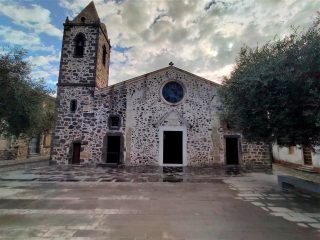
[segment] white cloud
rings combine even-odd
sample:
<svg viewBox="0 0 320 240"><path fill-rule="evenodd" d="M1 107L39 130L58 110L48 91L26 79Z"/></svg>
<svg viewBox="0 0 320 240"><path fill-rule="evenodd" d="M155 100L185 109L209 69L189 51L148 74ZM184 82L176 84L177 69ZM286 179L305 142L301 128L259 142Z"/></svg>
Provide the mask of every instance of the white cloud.
<svg viewBox="0 0 320 240"><path fill-rule="evenodd" d="M49 84L52 88L57 83L59 72L59 68L60 54L53 54L49 55L31 56L30 57L29 55L28 60L32 65L33 66L32 77L35 79L44 79L44 80L48 86Z"/></svg>
<svg viewBox="0 0 320 240"><path fill-rule="evenodd" d="M28 59L30 62L36 66L41 67L49 65L50 63L57 62L60 60L60 56L58 55L49 55L45 56L30 56Z"/></svg>
<svg viewBox="0 0 320 240"><path fill-rule="evenodd" d="M38 5L34 4L28 7L23 6L13 3L8 3L0 2L0 13L12 19L13 23L24 27L33 31L37 33L44 33L48 35L57 37L62 38L62 31L56 27L52 23L51 25L50 11Z"/></svg>
<svg viewBox="0 0 320 240"><path fill-rule="evenodd" d="M222 82L223 77L229 77L231 73L235 66L235 64L228 64L217 70L212 72L211 71L206 73L200 73L207 76L206 78L211 79L218 79L218 82Z"/></svg>
<svg viewBox="0 0 320 240"><path fill-rule="evenodd" d="M41 42L40 38L37 35L33 34L28 34L22 31L18 31L13 29L9 27L3 26L0 25L0 34L3 38L4 41L10 43L20 45L39 45Z"/></svg>
<svg viewBox="0 0 320 240"><path fill-rule="evenodd" d="M31 76L34 79L43 79L47 86L55 88L55 86L58 80L59 70L58 71L58 66L49 66L51 67L43 68L37 68L33 69Z"/></svg>
<svg viewBox="0 0 320 240"><path fill-rule="evenodd" d="M90 0L60 0L59 2L60 6L65 8L71 11L72 17L73 17L81 11L85 7L92 1ZM104 0L96 0L94 1L95 5L99 4L103 4L104 2ZM107 4L109 3L104 3Z"/></svg>
<svg viewBox="0 0 320 240"><path fill-rule="evenodd" d="M117 51L113 51L112 54L112 62L116 64L119 63L123 63L127 61L127 57L124 53Z"/></svg>
<svg viewBox="0 0 320 240"><path fill-rule="evenodd" d="M19 46L31 51L46 51L50 52L54 51L54 46L44 46L41 41L40 37L36 34L28 33L21 31L15 30L10 27L0 25L0 38L1 36L0 43L1 41L5 44L12 45L19 45Z"/></svg>
<svg viewBox="0 0 320 240"><path fill-rule="evenodd" d="M275 35L282 37L290 32L290 26L294 25L304 27L309 26L316 14L316 10L320 8L320 1L307 0L303 1L297 0L257 0L199 1L193 0L185 1L159 0L155 1L143 0L133 0L116 2L112 1L96 0L95 4L100 17L107 27L109 37L113 46L118 46L129 49L122 53L118 51L111 51L110 83L115 83L133 77L167 66L170 61L174 62L176 66L214 81L220 82L223 75L228 75L234 66L236 56L241 47L245 44L252 47L263 44L267 41L272 40ZM60 0L60 5L68 9L72 17L79 13L91 0Z"/></svg>

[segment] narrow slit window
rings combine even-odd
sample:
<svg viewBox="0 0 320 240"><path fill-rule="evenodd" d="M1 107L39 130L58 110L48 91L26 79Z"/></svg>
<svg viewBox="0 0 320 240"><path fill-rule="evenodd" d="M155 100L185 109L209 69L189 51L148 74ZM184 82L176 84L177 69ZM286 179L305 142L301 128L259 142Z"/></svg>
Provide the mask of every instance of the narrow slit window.
<svg viewBox="0 0 320 240"><path fill-rule="evenodd" d="M83 34L78 34L75 39L75 52L74 52L76 57L82 57L84 54L84 52L85 38Z"/></svg>
<svg viewBox="0 0 320 240"><path fill-rule="evenodd" d="M77 100L73 99L72 101L71 99L70 106L70 110L71 112L75 112L77 108Z"/></svg>
<svg viewBox="0 0 320 240"><path fill-rule="evenodd" d="M106 65L106 61L107 53L106 48L107 47L103 46L102 60L104 67Z"/></svg>

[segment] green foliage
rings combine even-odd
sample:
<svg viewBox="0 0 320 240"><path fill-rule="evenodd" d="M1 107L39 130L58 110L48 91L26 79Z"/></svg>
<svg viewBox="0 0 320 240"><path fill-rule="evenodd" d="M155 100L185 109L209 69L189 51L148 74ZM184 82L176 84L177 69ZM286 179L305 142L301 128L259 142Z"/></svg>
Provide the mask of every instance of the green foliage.
<svg viewBox="0 0 320 240"><path fill-rule="evenodd" d="M21 49L15 48L13 49L5 49L0 55L0 133L2 134L17 135L24 134L28 136L31 136L49 131L53 126L55 119L55 100L48 95L52 92L46 88L43 81L36 81L31 79L30 74L31 70L30 63L25 60L26 52Z"/></svg>
<svg viewBox="0 0 320 240"><path fill-rule="evenodd" d="M316 23L304 33L299 33L295 30L289 37L269 42L263 46L252 49L246 46L242 48L237 59L235 68L230 77L225 79L220 90L220 95L225 108L223 117L234 129L239 130L251 141L276 142L280 145L313 145L320 144L320 40L319 17Z"/></svg>

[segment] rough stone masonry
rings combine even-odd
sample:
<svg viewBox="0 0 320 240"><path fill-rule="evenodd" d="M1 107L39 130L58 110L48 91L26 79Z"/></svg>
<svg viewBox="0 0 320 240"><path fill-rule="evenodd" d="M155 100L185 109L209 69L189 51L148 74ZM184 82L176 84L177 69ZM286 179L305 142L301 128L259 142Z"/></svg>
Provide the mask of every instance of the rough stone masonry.
<svg viewBox="0 0 320 240"><path fill-rule="evenodd" d="M87 164L94 165L100 163L134 165L207 166L231 164L236 164L247 166L270 167L269 149L267 145L262 143L256 144L247 143L242 134L231 132L223 127L219 117L222 107L217 94L217 84L176 67L171 64L167 67L160 69L114 85L108 86L110 56L111 47L105 25L101 23L92 1L79 15L72 20L66 19L64 30L57 98L57 106L58 118L54 134L51 160L59 164Z"/></svg>

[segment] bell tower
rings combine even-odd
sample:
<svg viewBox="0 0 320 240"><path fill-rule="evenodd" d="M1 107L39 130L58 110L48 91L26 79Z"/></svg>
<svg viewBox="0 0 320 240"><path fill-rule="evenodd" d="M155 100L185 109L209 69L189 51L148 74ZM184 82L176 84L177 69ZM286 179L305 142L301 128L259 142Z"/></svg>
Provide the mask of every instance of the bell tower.
<svg viewBox="0 0 320 240"><path fill-rule="evenodd" d="M107 31L105 24L101 23L94 4L95 3L91 2L72 20L66 19L64 26L64 32L62 46L61 59L58 85L59 87L66 86L82 86L99 88L100 89L108 86L110 55L111 44L108 38Z"/></svg>
<svg viewBox="0 0 320 240"><path fill-rule="evenodd" d="M108 38L106 26L100 22L94 3L90 2L88 6L81 11L73 20L66 19L64 26L64 31L62 44L60 68L58 81L56 109L58 115L52 144L51 157L52 162L63 164L81 164L90 161L91 157L88 148L88 143L93 139L90 139L90 127L94 119L94 94L96 89L106 88L108 84L110 56L110 42Z"/></svg>

